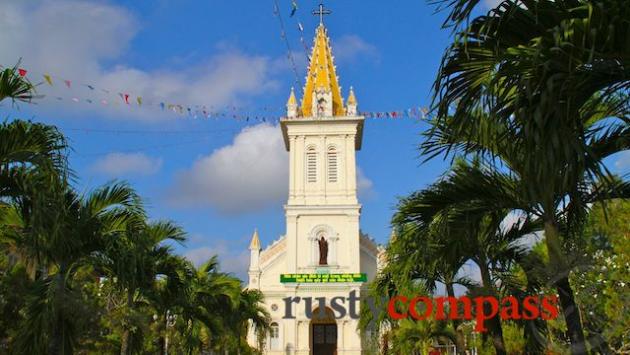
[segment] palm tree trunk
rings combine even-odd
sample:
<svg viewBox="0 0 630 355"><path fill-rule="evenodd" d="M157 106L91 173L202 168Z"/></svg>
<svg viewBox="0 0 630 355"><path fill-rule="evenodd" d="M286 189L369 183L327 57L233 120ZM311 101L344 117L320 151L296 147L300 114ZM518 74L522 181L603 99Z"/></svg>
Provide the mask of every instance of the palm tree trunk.
<svg viewBox="0 0 630 355"><path fill-rule="evenodd" d="M558 292L560 300L560 305L563 312L571 344L570 350L572 355L578 355L587 354L586 345L579 310L575 301L574 294L569 281L569 269L562 250L559 230L553 219L549 218L545 222L544 228L545 232L545 239L549 256L550 266L558 271L558 277L554 278L554 285Z"/></svg>
<svg viewBox="0 0 630 355"><path fill-rule="evenodd" d="M64 265L60 265L59 269L55 277L57 280L56 285L56 289L54 293L54 315L53 328L51 332L51 339L49 345L49 354L54 355L61 355L65 352L63 348L64 328L65 328L64 319L63 301L59 302L65 291L65 277L66 269Z"/></svg>
<svg viewBox="0 0 630 355"><path fill-rule="evenodd" d="M499 316L498 314L490 319L488 319L486 324L492 337L494 347L497 355L507 355L505 344L503 337L502 327ZM496 294L494 290L494 286L492 283L490 273L486 261L479 262L479 266L483 285L485 289L486 289L490 296L496 297ZM491 306L486 303L483 307L487 307Z"/></svg>
<svg viewBox="0 0 630 355"><path fill-rule="evenodd" d="M132 290L128 289L127 292L127 303L126 305L127 319L125 323L124 329L121 340L121 355L130 355L129 347L130 349L130 336L131 338L130 326L131 314L133 306L133 295Z"/></svg>
<svg viewBox="0 0 630 355"><path fill-rule="evenodd" d="M466 354L465 348L465 344L464 335L462 331L459 327L462 322L458 319L453 319L451 320L455 333L455 342L457 354L462 355ZM445 283L447 294L450 297L455 298L454 288L452 282L447 282Z"/></svg>

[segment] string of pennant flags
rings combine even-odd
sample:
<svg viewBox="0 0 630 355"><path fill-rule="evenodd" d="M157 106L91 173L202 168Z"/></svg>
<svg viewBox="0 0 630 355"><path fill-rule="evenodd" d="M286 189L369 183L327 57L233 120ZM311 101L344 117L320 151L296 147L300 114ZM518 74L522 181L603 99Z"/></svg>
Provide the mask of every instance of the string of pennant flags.
<svg viewBox="0 0 630 355"><path fill-rule="evenodd" d="M107 106L125 106L141 108L151 108L171 112L183 117L212 119L227 118L247 122L251 121L260 122L277 122L285 112L285 107L271 107L267 106L257 108L232 106L216 107L209 105L186 105L140 96L134 95L127 90L113 90L99 87L90 83L83 83L46 73L35 73L23 68L15 68L20 76L35 81L40 85L65 88L68 92L57 95L39 95L39 97L62 101L70 101L77 104L85 104ZM429 113L429 109L425 107L414 107L401 110L385 111L361 111L361 115L367 118L380 119L396 119L405 118L426 119ZM287 57L295 77L296 87L300 87L298 71L281 13L278 0L273 0L274 8L273 12L279 21L281 37L284 41L287 49ZM299 16L299 6L297 0L291 0L291 6L289 17L295 19L297 27L307 60L309 59L308 47L304 39L304 26ZM89 97L79 98L77 91L80 87L90 93ZM0 69L4 67L0 64Z"/></svg>
<svg viewBox="0 0 630 355"><path fill-rule="evenodd" d="M299 76L297 66L293 54L292 48L289 40L287 34L283 18L280 11L278 0L274 0L274 7L273 14L278 20L280 28L280 35L284 42L287 50L287 58L288 60L294 75L295 87L301 87L299 81ZM291 2L295 6L292 11L291 16L293 16L297 10L297 5L295 1Z"/></svg>
<svg viewBox="0 0 630 355"><path fill-rule="evenodd" d="M263 106L258 108L240 107L233 105L218 108L211 105L186 105L157 100L133 95L127 91L115 90L101 88L94 84L83 83L49 74L49 73L39 74L43 80L36 85L45 85L50 87L61 86L75 95L65 96L51 96L41 95L39 97L68 102L107 106L133 106L139 108L156 108L162 111L169 111L184 117L212 119L226 118L240 121L277 122L285 113L286 108L282 107ZM360 111L359 114L367 118L376 119L400 119L404 118L421 119L426 119L431 111L426 107L413 107L409 108L389 111ZM83 87L95 94L105 94L106 98L92 96L88 98L79 98L75 91L76 87ZM35 81L38 75L24 68L17 68L17 73L22 77Z"/></svg>

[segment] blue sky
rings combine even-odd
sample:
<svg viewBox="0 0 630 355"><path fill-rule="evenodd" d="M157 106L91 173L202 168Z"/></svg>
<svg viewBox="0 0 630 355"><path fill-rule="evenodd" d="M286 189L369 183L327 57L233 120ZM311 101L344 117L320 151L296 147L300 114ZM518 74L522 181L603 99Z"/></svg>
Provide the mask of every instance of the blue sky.
<svg viewBox="0 0 630 355"><path fill-rule="evenodd" d="M162 111L154 106L159 102L228 107L260 112L263 107L282 109L295 80L277 19L273 13L273 0L249 1L151 0L105 1L45 0L29 1L7 0L0 2L0 65L13 66L20 57L31 81L43 82L43 73L53 75L53 87L42 82L37 91L46 96L34 105L0 105L1 117L30 119L57 125L71 141L70 162L79 177L77 189L87 190L114 179L129 180L146 200L152 219L171 219L182 225L190 235L187 245L177 250L197 262L218 252L225 269L242 276L248 262L248 242L254 228L258 228L264 245L284 234L283 204L286 199L287 157L283 151L279 129L272 123L244 122L226 118L208 120ZM431 86L450 31L441 29L442 14L434 14L434 8L419 0L382 2L378 1L347 0L326 2L334 13L325 19L332 42L344 97L350 85L354 87L361 111L389 111L429 105ZM432 183L448 166L437 159L423 164L416 148L424 126L411 119L371 120L366 121L363 149L358 153L363 230L382 244L388 239L390 220L397 198ZM307 60L299 38L298 21L303 24L306 43L310 46L318 20L309 13L319 2L299 0L297 15L290 19L290 0L278 0L302 85ZM623 171L630 170L630 155L623 154L611 160L611 168ZM144 107L123 104L117 91L143 97ZM66 87L62 79L71 80L71 88ZM91 90L82 84L94 85L98 90Z"/></svg>

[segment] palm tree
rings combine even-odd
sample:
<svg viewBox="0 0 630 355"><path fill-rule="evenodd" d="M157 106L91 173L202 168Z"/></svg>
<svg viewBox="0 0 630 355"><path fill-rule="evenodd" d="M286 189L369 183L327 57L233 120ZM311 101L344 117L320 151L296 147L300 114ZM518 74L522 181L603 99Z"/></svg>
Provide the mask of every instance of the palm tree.
<svg viewBox="0 0 630 355"><path fill-rule="evenodd" d="M454 296L452 285L453 280L467 261L471 261L479 267L482 288L475 287L465 280L469 289L474 287L477 293L498 297L497 282L498 275L509 271L525 252L517 241L541 227L527 220L504 229L501 225L510 210L486 210L477 208L466 196L461 182L470 177L469 171L479 169L476 162L471 165L459 160L449 173L442 180L400 201L393 225L403 232L393 243L392 250L393 259L389 264L402 273L424 281L429 288L434 288L434 283L439 280L445 283L450 297ZM505 354L505 346L502 334L502 328L499 318L495 317L487 322L497 354Z"/></svg>
<svg viewBox="0 0 630 355"><path fill-rule="evenodd" d="M573 203L574 217L584 214L584 207L577 197L585 177L608 178L601 161L608 154L628 148L628 107L625 93L628 83L630 45L627 41L627 19L630 7L627 1L579 0L506 0L485 16L466 22L479 0L443 0L451 9L447 23L455 26L456 39L446 52L435 84L436 120L431 144L425 146L425 153L434 155L459 147L465 153L484 151L487 156L495 157L503 153L501 162L517 173L524 183L520 198L529 207L524 210L535 210L545 224L545 239L551 262L560 274L554 283L558 290L574 353L585 353L585 345L580 318L568 279L569 266L562 244L570 235L564 233L559 212L569 199ZM456 137L456 143L438 144L440 131L448 130L448 135ZM601 120L602 112L613 113L607 117L617 117L622 124ZM599 150L590 143L599 133L604 141ZM599 128L589 120L598 115ZM615 109L601 111L601 105ZM502 130L491 130L499 124ZM582 221L569 221L578 225ZM508 152L511 160L505 159Z"/></svg>
<svg viewBox="0 0 630 355"><path fill-rule="evenodd" d="M154 282L152 288L143 290L154 313L154 318L158 335L158 345L160 350L160 354L167 354L169 345L169 336L173 327L180 321L183 308L187 306L187 291L189 284L193 277L193 271L189 266L191 265L182 257L170 253L163 257L159 258L149 271L149 274L153 275Z"/></svg>
<svg viewBox="0 0 630 355"><path fill-rule="evenodd" d="M250 327L257 336L259 349L262 350L266 336L270 329L271 318L269 313L263 305L264 298L263 294L259 290L251 289L245 289L240 292L237 302L234 303L233 310L228 319L231 331L236 341L236 348L237 354L241 354L241 349L247 347L246 338Z"/></svg>
<svg viewBox="0 0 630 355"><path fill-rule="evenodd" d="M36 169L43 173L38 178L54 179L54 175L62 176L66 174L67 165L65 153L67 146L66 140L56 127L32 122L16 120L16 121L0 123L0 210L3 204L3 199L19 197L24 191L26 182L35 182L33 174ZM45 179L44 184L49 183Z"/></svg>
<svg viewBox="0 0 630 355"><path fill-rule="evenodd" d="M121 355L131 354L135 343L133 340L133 329L140 329L139 325L133 324L133 320L139 318L134 316L137 312L137 302L153 288L158 276L170 272L159 269L172 254L172 248L164 243L171 241L181 242L185 240L184 232L177 226L170 222L146 222L143 211L139 212L137 223L132 223L127 226L125 233L118 238L111 240L104 253L97 255L94 261L97 271L107 278L111 278L114 284L125 296L126 317L123 321L123 330L121 338Z"/></svg>
<svg viewBox="0 0 630 355"><path fill-rule="evenodd" d="M81 299L81 289L72 281L79 271L89 265L94 255L104 251L109 241L123 233L139 212L139 198L128 185L117 183L105 186L81 197L64 183L49 185L47 190L40 190L19 201L13 208L3 235L3 243L13 247L26 265L36 259L38 266L33 287L30 291L24 311L25 319L14 348L24 353L70 354L75 346L81 314L85 312Z"/></svg>
<svg viewBox="0 0 630 355"><path fill-rule="evenodd" d="M425 289L432 293L436 290L438 283L444 284L448 297L455 297L454 286L458 284L469 287L473 282L464 277L458 276L458 272L462 269L467 261L467 257L461 254L451 253L447 255L440 254L435 245L437 238L427 229L411 223L405 222L404 218L411 217L402 207L394 217L393 222L394 229L399 231L394 234L388 245L387 255L389 261L384 274L395 276L395 283L401 286L416 282L422 282ZM454 318L451 322L455 333L455 342L458 354L466 354L464 335L460 328L461 322ZM423 221L420 225L429 226L431 221ZM413 242L413 247L409 246L409 241ZM405 204L408 208L411 204Z"/></svg>
<svg viewBox="0 0 630 355"><path fill-rule="evenodd" d="M456 331L447 321L434 319L417 320L411 319L393 320L387 312L389 300L395 296L404 296L411 298L421 295L427 295L431 293L426 287L424 279L410 277L404 273L415 273L410 265L395 260L399 254L388 254L388 264L385 269L380 271L376 279L369 286L368 295L371 301L363 300L360 311L359 329L363 332L375 332L380 335L374 338L381 339L383 343L379 353L386 354L391 350L395 354L426 354L433 341L446 339L454 344L458 343ZM464 345L456 351L465 353ZM365 302L374 302L373 306ZM388 251L393 249L390 244ZM396 237L395 242L400 238Z"/></svg>
<svg viewBox="0 0 630 355"><path fill-rule="evenodd" d="M0 71L0 102L7 98L17 101L29 102L33 99L34 87L25 77L21 76L18 70L19 62L14 68L6 68Z"/></svg>
<svg viewBox="0 0 630 355"><path fill-rule="evenodd" d="M403 319L395 330L391 333L392 343L392 349L394 353L401 354L424 355L428 355L430 348L435 341L445 339L451 342L455 342L455 336L452 330L447 325L446 321L434 320L415 321L408 319Z"/></svg>
<svg viewBox="0 0 630 355"><path fill-rule="evenodd" d="M186 288L186 301L182 310L182 328L181 332L185 338L185 346L188 354L192 354L195 349L201 351L210 349L213 341L218 340L221 334L225 333L228 328L228 318L226 313L219 310L228 309L238 302L241 295L240 280L228 274L219 271L218 257L214 256L196 269L193 265L189 265L192 271L192 278Z"/></svg>

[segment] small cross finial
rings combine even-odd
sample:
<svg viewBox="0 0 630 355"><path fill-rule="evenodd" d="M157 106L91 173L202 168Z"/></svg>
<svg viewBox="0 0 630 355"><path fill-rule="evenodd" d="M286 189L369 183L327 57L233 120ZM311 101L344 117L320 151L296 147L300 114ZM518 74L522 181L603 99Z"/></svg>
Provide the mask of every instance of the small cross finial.
<svg viewBox="0 0 630 355"><path fill-rule="evenodd" d="M319 7L317 10L313 10L312 13L313 15L321 17L320 18L320 25L323 25L323 16L332 14L332 11L324 8L324 4L322 3L320 3Z"/></svg>

